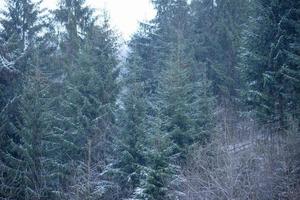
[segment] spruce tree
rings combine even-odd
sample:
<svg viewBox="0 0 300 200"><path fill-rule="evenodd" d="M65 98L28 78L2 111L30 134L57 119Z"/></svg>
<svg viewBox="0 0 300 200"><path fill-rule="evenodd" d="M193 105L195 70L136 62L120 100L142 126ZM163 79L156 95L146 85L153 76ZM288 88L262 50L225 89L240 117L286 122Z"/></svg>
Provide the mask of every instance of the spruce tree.
<svg viewBox="0 0 300 200"><path fill-rule="evenodd" d="M113 31L109 27L108 21L105 18L103 24L94 26L88 31L86 40L78 59L78 68L71 80L78 94L79 101L75 102L79 109L76 114L76 122L79 126L78 128L82 133L80 137L76 139L76 145L83 147L83 151L85 159L82 163L83 169L83 175L87 175L86 183L84 187L86 191L86 198L91 199L95 199L100 198L103 192L106 188L102 186L102 181L100 175L113 158L111 154L113 150L112 142L116 134L116 123L115 114L117 107L116 103L119 92L119 85L117 79L119 75L117 53L117 41Z"/></svg>
<svg viewBox="0 0 300 200"><path fill-rule="evenodd" d="M62 160L66 161L63 174L71 174L62 178L62 183L69 197L76 199L84 198L87 199L96 199L101 197L105 189L102 183L101 174L111 160L109 153L111 150L111 143L115 133L115 118L116 102L119 89L117 81L119 71L117 67L118 63L117 52L117 39L106 18L98 26L92 14L92 10L84 5L85 1L67 1L60 1L60 8L54 12L57 20L65 26L66 32L62 36L61 50L62 52L60 60L63 67L61 74L63 85L62 92L57 98L59 105L63 109L57 110L60 116L57 126L64 138L71 145L67 145ZM64 157L66 154L69 158Z"/></svg>
<svg viewBox="0 0 300 200"><path fill-rule="evenodd" d="M79 26L81 17L91 15L87 14L91 12L89 8L83 7L84 1L63 0L59 2L59 8L53 11L56 21L62 25L66 29L60 36L60 54L57 54L56 62L60 69L54 69L58 72L53 80L54 84L52 90L57 92L53 93L52 115L53 131L56 135L61 135L63 143L59 156L60 166L61 164L59 175L59 195L61 199L80 198L83 192L75 192L80 189L78 187L76 177L83 176L78 174L85 162L85 149L87 146L87 140L84 140L84 135L80 123L78 123L80 115L79 116L80 105L83 98L78 90L76 85L72 82L75 75L79 71L78 58L80 49L82 46L82 41L87 32L87 27ZM79 36L79 31L82 31L82 37ZM85 18L86 20L90 20L90 18Z"/></svg>
<svg viewBox="0 0 300 200"><path fill-rule="evenodd" d="M56 143L57 138L55 136L48 132L47 125L47 116L49 95L48 90L48 80L37 68L32 70L27 75L24 89L20 98L20 103L21 127L19 131L22 138L21 140L20 147L24 151L22 156L24 161L24 178L23 187L25 187L25 194L24 199L42 199L51 194L54 190L50 185L52 169L50 167L54 161L52 149L53 148L57 147Z"/></svg>
<svg viewBox="0 0 300 200"><path fill-rule="evenodd" d="M215 1L211 0L197 1L198 0L192 2L192 14L194 22L194 30L195 36L194 40L195 44L195 50L197 61L205 63L209 69L208 74L214 90L214 94L218 96L219 102L222 104L235 104L238 97L238 91L240 82L239 77L239 71L237 70L238 56L238 49L240 45L240 42L242 27L247 21L247 17L249 2L245 1L235 1L219 0Z"/></svg>
<svg viewBox="0 0 300 200"><path fill-rule="evenodd" d="M146 128L147 102L145 96L145 90L143 76L143 70L140 66L141 59L136 55L134 49L129 55L124 67L123 80L124 78L124 85L121 100L121 104L118 117L119 132L117 140L115 140L117 145L117 161L114 167L117 173L115 175L117 179L116 181L120 187L121 191L120 197L125 198L132 198L135 190L139 186L143 170L146 164L146 135L147 137Z"/></svg>
<svg viewBox="0 0 300 200"><path fill-rule="evenodd" d="M30 161L27 156L28 145L25 140L22 131L25 122L21 111L22 107L22 102L23 92L25 85L26 76L32 65L34 65L34 52L37 46L36 43L40 38L41 29L45 26L41 17L41 12L39 8L39 4L26 0L10 0L6 2L6 10L3 11L1 22L2 29L0 33L1 43L1 63L3 67L1 71L8 75L5 79L1 78L1 122L2 120L0 133L1 137L1 181L0 194L1 198L25 199L29 198L28 193L31 189L36 193L38 189L31 188L28 183L28 175L26 166Z"/></svg>
<svg viewBox="0 0 300 200"><path fill-rule="evenodd" d="M65 40L61 44L62 51L69 57L64 61L72 67L73 63L82 44L82 40L84 39L87 30L94 20L93 14L93 10L85 5L86 0L60 0L58 9L54 10L55 20L65 27L66 31L62 35Z"/></svg>
<svg viewBox="0 0 300 200"><path fill-rule="evenodd" d="M214 102L209 86L210 84L206 77L206 71L204 67L200 70L196 70L193 59L192 54L188 54L188 44L179 33L177 41L174 43L173 52L169 59L170 59L169 64L161 76L160 86L157 103L161 111L162 127L162 133L167 135L174 143L173 150L174 155L178 153L179 157L183 158L185 157L190 146L196 143L204 145L210 141L210 136L213 131L213 116L212 114Z"/></svg>
<svg viewBox="0 0 300 200"><path fill-rule="evenodd" d="M146 129L147 136L146 153L147 157L146 162L138 187L135 190L133 197L136 199L171 199L179 197L180 193L178 190L178 174L180 170L180 165L184 163L185 158L193 145L204 145L209 142L214 125L212 112L214 100L210 91L210 82L206 77L206 66L202 63L197 65L194 56L194 49L192 48L192 36L188 4L184 1L154 1L154 5L158 11L156 18L149 24L143 23L140 32L133 39L131 45L132 50L140 56L141 62L139 66L141 73L140 80L143 82L147 109L146 110ZM157 146L157 141L162 144Z"/></svg>
<svg viewBox="0 0 300 200"><path fill-rule="evenodd" d="M275 132L283 132L288 128L287 119L290 117L294 118L298 115L299 109L296 102L297 97L299 93L299 89L296 83L299 75L297 67L297 45L298 39L296 39L299 34L296 24L299 19L297 12L299 9L299 3L292 1L288 2L268 1L258 1L252 2L253 16L254 16L250 22L251 24L244 34L244 42L242 58L243 58L242 67L247 85L247 103L254 112L260 124L272 125ZM287 113L291 114L289 117Z"/></svg>
<svg viewBox="0 0 300 200"><path fill-rule="evenodd" d="M147 168L144 171L145 174L141 178L139 187L137 187L133 195L133 199L147 199L151 200L162 199L160 200L167 199L173 199L174 196L170 195L169 190L170 192L169 183L172 179L172 172L167 155L165 150L167 143L157 141L162 139L156 136L156 141L157 146L154 147L152 151L148 152L147 156L148 160Z"/></svg>
<svg viewBox="0 0 300 200"><path fill-rule="evenodd" d="M221 111L218 117L222 122L226 139L235 136L238 129L236 126L237 122L240 118L239 113L242 107L240 92L243 88L243 82L240 71L238 68L239 58L239 50L241 43L241 34L244 25L248 19L249 1L237 0L202 0L204 1L194 0L191 4L192 9L193 29L194 37L192 38L195 51L195 57L198 63L206 66L207 70L207 77L211 82L213 92L217 99L217 106Z"/></svg>

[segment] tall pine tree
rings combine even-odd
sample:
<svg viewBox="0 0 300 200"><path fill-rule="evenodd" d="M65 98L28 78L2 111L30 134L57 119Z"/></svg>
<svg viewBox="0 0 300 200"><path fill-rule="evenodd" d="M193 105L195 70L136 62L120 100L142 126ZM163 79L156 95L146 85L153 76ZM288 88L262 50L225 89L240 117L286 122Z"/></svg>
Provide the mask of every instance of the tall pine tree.
<svg viewBox="0 0 300 200"><path fill-rule="evenodd" d="M299 110L297 101L299 93L298 83L299 75L299 71L297 62L298 52L298 41L299 29L296 24L299 20L299 3L294 1L258 1L252 2L253 13L253 17L248 28L245 32L244 37L244 47L242 57L243 58L242 67L247 84L247 101L253 111L261 124L273 127L275 132L284 132L288 127L287 121L290 117L298 119Z"/></svg>

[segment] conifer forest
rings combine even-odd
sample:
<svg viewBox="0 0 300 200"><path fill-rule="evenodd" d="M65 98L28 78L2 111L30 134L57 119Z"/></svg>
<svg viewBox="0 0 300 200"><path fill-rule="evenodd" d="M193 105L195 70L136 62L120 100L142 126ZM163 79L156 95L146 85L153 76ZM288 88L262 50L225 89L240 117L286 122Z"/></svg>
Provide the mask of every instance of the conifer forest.
<svg viewBox="0 0 300 200"><path fill-rule="evenodd" d="M91 8L84 0L59 0L55 9L41 8L42 0L0 0L4 3L0 6L0 200L300 200L300 0L151 0L156 14L152 20L140 22L137 30L126 43L111 24L109 13Z"/></svg>

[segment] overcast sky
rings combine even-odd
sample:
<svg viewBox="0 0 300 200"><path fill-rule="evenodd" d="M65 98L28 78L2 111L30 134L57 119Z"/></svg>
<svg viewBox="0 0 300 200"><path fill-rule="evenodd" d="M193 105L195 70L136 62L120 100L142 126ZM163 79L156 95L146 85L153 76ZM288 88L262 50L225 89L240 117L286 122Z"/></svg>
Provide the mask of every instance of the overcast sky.
<svg viewBox="0 0 300 200"><path fill-rule="evenodd" d="M138 25L138 21L148 20L154 17L155 13L150 0L87 0L87 4L96 9L96 14L100 13L103 8L108 11L111 18L111 22L114 27L123 35L125 39L128 39L131 34L136 31ZM44 0L43 4L48 8L54 9L56 5L58 0Z"/></svg>
<svg viewBox="0 0 300 200"><path fill-rule="evenodd" d="M139 21L149 20L154 17L155 13L153 8L151 4L151 0L87 0L87 4L96 9L97 15L104 7L108 11L111 18L111 22L114 27L123 35L125 39L129 38L131 34L135 32L138 26ZM52 9L56 7L58 0L43 0L43 4L41 4L47 8ZM0 7L3 7L4 0L0 0Z"/></svg>

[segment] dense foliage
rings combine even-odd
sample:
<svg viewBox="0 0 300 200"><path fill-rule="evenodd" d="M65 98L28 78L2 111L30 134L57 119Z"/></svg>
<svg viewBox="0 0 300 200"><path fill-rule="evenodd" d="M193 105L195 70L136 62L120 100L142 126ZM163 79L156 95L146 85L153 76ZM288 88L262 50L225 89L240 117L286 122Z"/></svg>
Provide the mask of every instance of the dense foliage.
<svg viewBox="0 0 300 200"><path fill-rule="evenodd" d="M126 47L126 58L121 58L119 49L124 47L116 33L110 26L106 13L97 14L82 0L60 0L57 9L49 11L40 8L40 2L32 0L6 0L0 16L0 200L99 200L134 199L157 200L180 199L184 200L199 199L300 199L300 193L300 120L300 2L296 0L152 0L157 16L149 22L141 22L138 31L134 34Z"/></svg>

